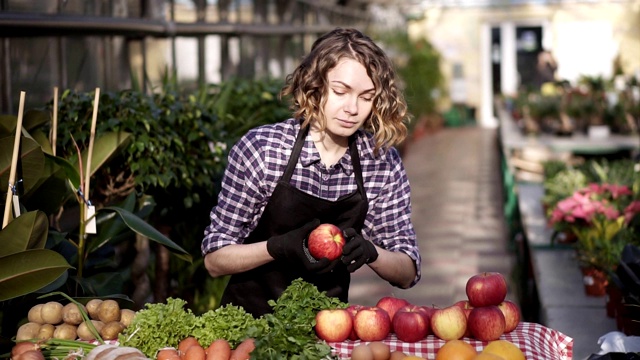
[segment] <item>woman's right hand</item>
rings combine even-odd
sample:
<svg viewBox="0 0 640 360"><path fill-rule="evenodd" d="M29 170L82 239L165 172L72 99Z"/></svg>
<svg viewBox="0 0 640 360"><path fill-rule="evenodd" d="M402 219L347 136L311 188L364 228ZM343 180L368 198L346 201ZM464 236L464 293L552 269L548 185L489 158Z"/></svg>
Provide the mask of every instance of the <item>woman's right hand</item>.
<svg viewBox="0 0 640 360"><path fill-rule="evenodd" d="M272 237L267 240L267 250L272 257L277 261L286 261L292 264L304 267L307 271L320 274L330 272L337 264L340 260L334 260L333 262L326 258L322 258L318 260L314 259L306 248L306 243L309 233L321 224L318 219L314 219L301 227L297 229L288 232L284 234Z"/></svg>

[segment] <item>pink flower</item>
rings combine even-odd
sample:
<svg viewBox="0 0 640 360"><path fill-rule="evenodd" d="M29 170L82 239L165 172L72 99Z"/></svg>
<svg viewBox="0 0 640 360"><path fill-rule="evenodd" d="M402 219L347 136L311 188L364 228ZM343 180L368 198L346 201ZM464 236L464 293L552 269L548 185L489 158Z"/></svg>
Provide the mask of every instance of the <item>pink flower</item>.
<svg viewBox="0 0 640 360"><path fill-rule="evenodd" d="M625 195L633 195L633 192L625 185L608 184L608 189L613 199L617 199Z"/></svg>
<svg viewBox="0 0 640 360"><path fill-rule="evenodd" d="M640 200L636 200L632 202L624 209L624 211L625 223L629 223L634 218L636 214L640 213Z"/></svg>
<svg viewBox="0 0 640 360"><path fill-rule="evenodd" d="M626 202L625 197L632 195L634 194L626 185L592 183L586 187L574 192L571 196L564 199L558 202L550 217L550 223L553 225L561 225L562 223L576 225L582 224L590 227L596 221L602 220L611 221L616 221L623 214L628 223L636 214L640 212L640 201L635 201L631 205L627 206L623 213L621 206Z"/></svg>

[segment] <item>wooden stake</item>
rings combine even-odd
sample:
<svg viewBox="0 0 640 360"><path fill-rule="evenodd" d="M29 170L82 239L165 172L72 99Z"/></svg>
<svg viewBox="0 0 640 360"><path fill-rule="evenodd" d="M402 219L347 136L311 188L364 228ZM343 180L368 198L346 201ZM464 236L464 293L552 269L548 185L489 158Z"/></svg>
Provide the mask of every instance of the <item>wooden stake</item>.
<svg viewBox="0 0 640 360"><path fill-rule="evenodd" d="M51 137L50 142L52 146L53 156L56 156L57 130L57 126L58 104L58 87L54 87L53 111L53 120L51 132Z"/></svg>
<svg viewBox="0 0 640 360"><path fill-rule="evenodd" d="M91 162L93 151L97 118L98 106L99 101L100 89L96 88L95 92L93 112L92 119L89 145L87 158L85 170L85 181L83 190L86 198L88 199L90 187L91 165Z"/></svg>
<svg viewBox="0 0 640 360"><path fill-rule="evenodd" d="M96 87L95 93L93 114L91 128L90 138L85 173L85 187L84 191L85 197L85 234L95 234L96 232L95 207L89 203L90 186L91 168L91 163L94 145L96 124L97 122L98 105L99 101L100 89Z"/></svg>
<svg viewBox="0 0 640 360"><path fill-rule="evenodd" d="M13 149L11 166L10 170L8 188L5 206L3 222L3 229L7 226L11 218L11 205L13 197L12 194L12 189L15 184L15 180L19 151L20 142L22 126L24 105L25 93L23 90L20 94L20 98L18 115Z"/></svg>

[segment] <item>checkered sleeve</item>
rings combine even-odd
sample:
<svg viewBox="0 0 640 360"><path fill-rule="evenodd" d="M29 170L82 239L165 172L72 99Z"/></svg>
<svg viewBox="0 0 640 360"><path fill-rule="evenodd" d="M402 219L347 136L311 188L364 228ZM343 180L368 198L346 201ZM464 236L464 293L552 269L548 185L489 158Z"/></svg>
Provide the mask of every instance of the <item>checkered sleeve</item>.
<svg viewBox="0 0 640 360"><path fill-rule="evenodd" d="M410 286L414 286L421 279L421 256L417 244L415 231L411 219L410 184L402 161L397 151L393 149L387 152L385 164L389 167L389 171L378 173L373 180L380 192L371 202L368 217L371 229L371 239L377 245L389 251L405 253L413 260L417 270L415 278Z"/></svg>
<svg viewBox="0 0 640 360"><path fill-rule="evenodd" d="M201 249L202 254L205 255L227 245L241 243L242 239L246 238L251 230L262 204L266 199L262 186L265 162L261 158L260 141L256 141L256 132L249 132L234 145L229 153L228 162L223 178L217 204L210 213L210 225L205 228Z"/></svg>

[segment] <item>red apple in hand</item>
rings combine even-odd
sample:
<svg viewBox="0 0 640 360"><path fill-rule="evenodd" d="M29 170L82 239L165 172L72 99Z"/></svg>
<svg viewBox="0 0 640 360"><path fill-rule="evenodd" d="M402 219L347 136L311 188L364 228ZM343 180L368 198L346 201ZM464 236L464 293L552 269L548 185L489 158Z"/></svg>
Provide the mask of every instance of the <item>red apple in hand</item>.
<svg viewBox="0 0 640 360"><path fill-rule="evenodd" d="M396 312L401 308L407 305L410 305L410 302L405 299L399 298L392 296L386 296L381 298L380 298L375 306L385 310L388 314L392 323L391 331L393 331L393 319Z"/></svg>
<svg viewBox="0 0 640 360"><path fill-rule="evenodd" d="M461 339L465 333L467 325L467 319L462 308L461 307L454 305L449 306L449 307L438 309L431 315L431 328L435 336L445 341Z"/></svg>
<svg viewBox="0 0 640 360"><path fill-rule="evenodd" d="M496 306L505 300L507 293L507 284L503 274L496 272L485 272L483 273L477 274L469 278L466 284L466 293L471 306L476 307L482 307L492 305Z"/></svg>
<svg viewBox="0 0 640 360"><path fill-rule="evenodd" d="M347 339L353 327L353 320L351 314L345 309L325 309L320 311L316 314L315 321L316 319L315 332L319 338L328 342L341 342Z"/></svg>
<svg viewBox="0 0 640 360"><path fill-rule="evenodd" d="M504 333L506 324L504 315L500 309L494 305L491 306L477 307L471 310L468 321L468 327L470 328L472 336L476 339L483 341L489 341L496 340Z"/></svg>
<svg viewBox="0 0 640 360"><path fill-rule="evenodd" d="M308 245L309 253L316 259L327 258L332 261L336 259L342 255L342 249L346 242L342 232L339 227L329 223L324 223L315 228L308 236Z"/></svg>
<svg viewBox="0 0 640 360"><path fill-rule="evenodd" d="M425 310L421 307L416 305L407 305L397 310L392 321L392 326L398 339L404 342L416 342L422 340L429 334L430 328L429 316Z"/></svg>
<svg viewBox="0 0 640 360"><path fill-rule="evenodd" d="M520 322L521 315L520 314L520 310L518 306L513 301L505 300L497 306L503 313L505 317L505 321L506 323L504 332L508 333L512 331L517 327Z"/></svg>
<svg viewBox="0 0 640 360"><path fill-rule="evenodd" d="M364 308L364 305L352 304L345 309L349 312L354 320L355 316L360 309ZM351 331L348 337L349 340L358 340L358 337L355 331L354 327L352 327Z"/></svg>
<svg viewBox="0 0 640 360"><path fill-rule="evenodd" d="M353 325L357 336L360 340L369 342L374 341L379 341L384 339L389 335L391 327L391 321L387 312L379 307L370 307L366 306L358 310L355 316Z"/></svg>

